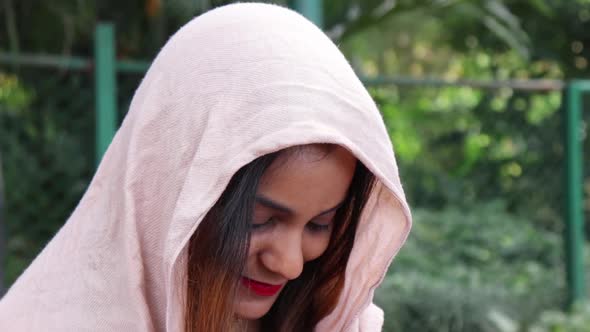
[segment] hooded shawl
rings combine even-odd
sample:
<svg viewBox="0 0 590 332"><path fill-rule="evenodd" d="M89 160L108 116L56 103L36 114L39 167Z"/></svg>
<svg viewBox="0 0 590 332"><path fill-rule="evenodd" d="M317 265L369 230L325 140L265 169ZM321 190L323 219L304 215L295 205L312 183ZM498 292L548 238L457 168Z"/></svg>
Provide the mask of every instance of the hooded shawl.
<svg viewBox="0 0 590 332"><path fill-rule="evenodd" d="M299 14L279 6L259 4L234 4L215 9L192 20L171 37L155 59L135 94L128 113L101 162L85 194L65 224L0 301L0 331L183 331L182 293L188 240L238 169L260 156L292 146L315 143L333 143L346 148L368 167L378 179L361 219L346 270L346 282L335 310L317 325L316 331L381 331L383 312L372 304L373 293L410 230L411 217L400 182L392 145L378 109L342 54L323 32Z"/></svg>

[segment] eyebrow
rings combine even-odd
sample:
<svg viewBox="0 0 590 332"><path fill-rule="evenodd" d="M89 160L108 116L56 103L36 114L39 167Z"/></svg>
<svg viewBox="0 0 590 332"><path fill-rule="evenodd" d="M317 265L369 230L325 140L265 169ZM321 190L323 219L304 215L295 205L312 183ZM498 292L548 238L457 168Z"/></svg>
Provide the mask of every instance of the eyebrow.
<svg viewBox="0 0 590 332"><path fill-rule="evenodd" d="M294 210L282 204L262 195L256 195L256 202L266 207L276 210L280 211L285 214L294 215L296 214ZM342 201L335 206L331 208L321 212L313 218L316 218L328 214L335 211L341 207L345 203Z"/></svg>

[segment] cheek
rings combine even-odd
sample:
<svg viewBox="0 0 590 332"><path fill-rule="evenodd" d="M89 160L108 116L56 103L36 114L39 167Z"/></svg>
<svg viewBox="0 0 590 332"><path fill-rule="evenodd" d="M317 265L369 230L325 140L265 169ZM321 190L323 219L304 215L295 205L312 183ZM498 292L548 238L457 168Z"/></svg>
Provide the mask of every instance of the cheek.
<svg viewBox="0 0 590 332"><path fill-rule="evenodd" d="M302 246L304 259L307 262L315 259L322 255L326 250L329 244L330 240L330 232L325 234L304 234Z"/></svg>
<svg viewBox="0 0 590 332"><path fill-rule="evenodd" d="M261 243L259 236L258 236L255 234L251 234L249 242L248 252L248 256L252 255L253 254L260 249L261 245L260 243Z"/></svg>
<svg viewBox="0 0 590 332"><path fill-rule="evenodd" d="M256 267L257 256L262 246L262 241L259 236L253 235L251 235L246 261L245 269L248 271L254 270Z"/></svg>

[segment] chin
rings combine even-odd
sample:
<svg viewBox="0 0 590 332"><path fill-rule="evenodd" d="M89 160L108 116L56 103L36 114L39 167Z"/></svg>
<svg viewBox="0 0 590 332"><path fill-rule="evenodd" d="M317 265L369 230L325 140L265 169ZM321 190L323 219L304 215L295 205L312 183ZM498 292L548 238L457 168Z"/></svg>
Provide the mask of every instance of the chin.
<svg viewBox="0 0 590 332"><path fill-rule="evenodd" d="M274 302L274 298L272 301L264 301L261 303L258 301L240 301L235 308L235 312L236 316L242 319L247 320L257 320L261 318L269 312Z"/></svg>
<svg viewBox="0 0 590 332"><path fill-rule="evenodd" d="M262 313L256 312L236 312L236 316L241 319L244 320L258 320L264 316L268 311L268 310Z"/></svg>

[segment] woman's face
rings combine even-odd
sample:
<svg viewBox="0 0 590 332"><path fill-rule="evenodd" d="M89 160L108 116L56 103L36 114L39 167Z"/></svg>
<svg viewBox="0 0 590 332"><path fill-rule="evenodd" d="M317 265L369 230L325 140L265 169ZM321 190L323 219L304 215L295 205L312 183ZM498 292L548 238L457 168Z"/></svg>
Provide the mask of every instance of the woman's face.
<svg viewBox="0 0 590 332"><path fill-rule="evenodd" d="M328 246L334 225L333 220L336 211L346 197L355 170L356 160L347 150L337 147L328 153L320 146L311 146L292 153L285 153L277 158L261 178L256 198L250 244L245 270L240 281L240 286L234 308L238 317L248 320L258 319L268 312L287 282L296 278L301 274L304 264L321 256Z"/></svg>

